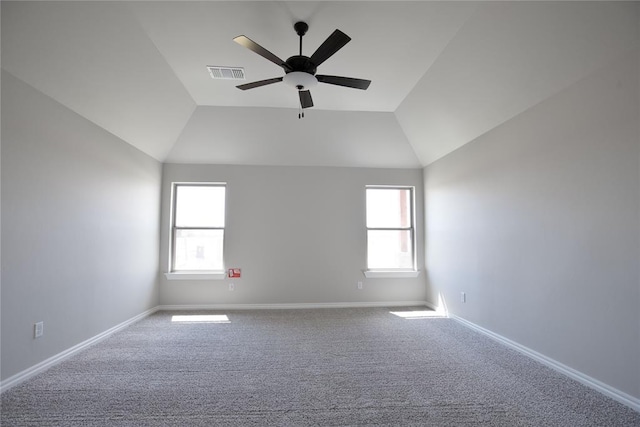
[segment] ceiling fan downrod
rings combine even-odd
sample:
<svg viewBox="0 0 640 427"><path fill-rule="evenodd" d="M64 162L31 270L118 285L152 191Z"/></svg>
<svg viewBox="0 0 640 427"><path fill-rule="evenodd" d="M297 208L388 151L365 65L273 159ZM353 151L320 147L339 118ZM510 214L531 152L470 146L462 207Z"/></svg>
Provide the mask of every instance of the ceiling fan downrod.
<svg viewBox="0 0 640 427"><path fill-rule="evenodd" d="M306 33L308 30L308 24L302 21L301 21L294 23L294 29L299 36L299 55L302 56L302 41L303 37Z"/></svg>

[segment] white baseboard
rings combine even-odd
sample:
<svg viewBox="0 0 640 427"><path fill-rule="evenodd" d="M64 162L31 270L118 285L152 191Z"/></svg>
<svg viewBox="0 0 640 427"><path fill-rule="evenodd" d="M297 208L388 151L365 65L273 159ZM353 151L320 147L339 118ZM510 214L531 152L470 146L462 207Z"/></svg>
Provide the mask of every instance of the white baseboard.
<svg viewBox="0 0 640 427"><path fill-rule="evenodd" d="M449 316L463 325L483 334L559 372L627 406L636 411L640 412L640 399L612 387L600 381L546 356L520 344L480 326L463 318L450 314Z"/></svg>
<svg viewBox="0 0 640 427"><path fill-rule="evenodd" d="M29 378L59 363L86 348L102 340L124 328L156 312L158 308L154 307L103 332L70 348L47 359L0 382L0 394L11 388L23 382Z"/></svg>
<svg viewBox="0 0 640 427"><path fill-rule="evenodd" d="M325 303L286 303L264 304L215 304L193 305L161 305L156 308L159 310L173 311L182 310L188 311L195 310L240 310L263 309L304 309L327 308L356 308L379 307L395 307L418 306L431 306L425 301L394 301L390 302L347 302Z"/></svg>

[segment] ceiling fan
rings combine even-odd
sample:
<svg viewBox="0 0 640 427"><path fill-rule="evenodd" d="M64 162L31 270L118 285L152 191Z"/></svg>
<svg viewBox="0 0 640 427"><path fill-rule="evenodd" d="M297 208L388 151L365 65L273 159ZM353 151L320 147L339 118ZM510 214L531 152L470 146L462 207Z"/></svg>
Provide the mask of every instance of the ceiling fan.
<svg viewBox="0 0 640 427"><path fill-rule="evenodd" d="M299 55L292 56L284 61L269 51L242 34L232 40L283 68L285 72L284 76L243 84L236 87L242 90L246 90L280 82L284 82L298 90L301 109L313 107L313 102L310 91L318 82L365 90L369 87L372 81L348 77L325 75L316 75L317 68L352 39L339 30L335 30L310 57L302 55L302 39L309 27L307 23L301 21L294 24L294 29L300 38L300 48ZM300 113L299 118L304 117L304 113Z"/></svg>

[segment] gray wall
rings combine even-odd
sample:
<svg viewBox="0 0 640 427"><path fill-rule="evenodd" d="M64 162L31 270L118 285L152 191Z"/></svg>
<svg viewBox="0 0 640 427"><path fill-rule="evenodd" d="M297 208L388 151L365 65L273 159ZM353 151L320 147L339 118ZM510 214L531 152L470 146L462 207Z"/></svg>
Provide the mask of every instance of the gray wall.
<svg viewBox="0 0 640 427"><path fill-rule="evenodd" d="M159 163L7 73L2 73L2 204L1 377L5 379L141 313L157 305L157 290L161 167ZM44 320L44 336L33 340L33 323Z"/></svg>
<svg viewBox="0 0 640 427"><path fill-rule="evenodd" d="M443 298L450 312L541 353L633 396L640 399L640 285L638 268L639 248L640 156L638 54L635 50L438 161L425 168L426 238L426 258L429 300ZM460 292L467 292L467 303L461 303Z"/></svg>
<svg viewBox="0 0 640 427"><path fill-rule="evenodd" d="M366 267L365 184L414 185L417 197L418 249L419 269L423 269L422 169L376 169L354 168L236 166L165 164L163 170L163 215L161 233L161 270L167 271L169 261L169 210L171 183L192 181L227 182L227 222L225 248L225 265L242 269L242 279L235 279L235 291L228 291L228 281L171 281L161 278L160 299L162 305L205 304L247 304L424 301L425 293L424 271L417 279L366 279L361 271ZM357 290L357 281L364 281L364 290Z"/></svg>

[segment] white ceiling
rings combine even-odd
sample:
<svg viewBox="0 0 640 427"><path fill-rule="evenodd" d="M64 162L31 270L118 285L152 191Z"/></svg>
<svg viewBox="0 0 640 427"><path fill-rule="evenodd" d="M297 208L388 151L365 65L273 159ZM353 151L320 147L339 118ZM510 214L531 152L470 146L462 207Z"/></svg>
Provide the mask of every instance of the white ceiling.
<svg viewBox="0 0 640 427"><path fill-rule="evenodd" d="M2 2L2 68L84 117L160 161L190 163L347 166L364 167L423 167L573 84L599 68L638 47L638 2L490 2L312 1L280 2L262 1L24 2ZM296 91L280 83L243 92L234 85L283 75L282 69L231 40L242 33L283 59L298 53L298 39L292 25L302 19L311 26L303 41L303 53L308 56L338 27L353 40L318 68L318 72L373 80L367 92L319 83L312 91L315 107L306 111L306 119L298 120L298 101ZM245 67L247 82L210 79L206 65Z"/></svg>

